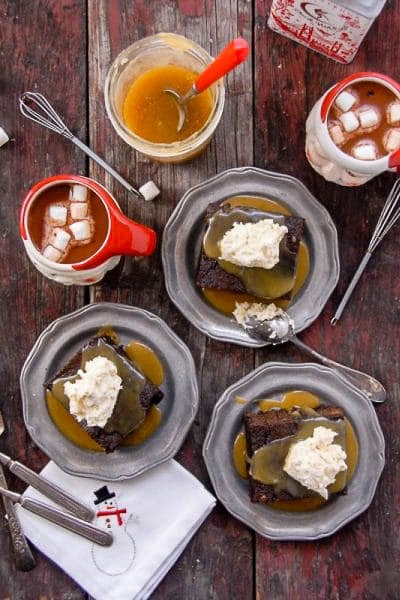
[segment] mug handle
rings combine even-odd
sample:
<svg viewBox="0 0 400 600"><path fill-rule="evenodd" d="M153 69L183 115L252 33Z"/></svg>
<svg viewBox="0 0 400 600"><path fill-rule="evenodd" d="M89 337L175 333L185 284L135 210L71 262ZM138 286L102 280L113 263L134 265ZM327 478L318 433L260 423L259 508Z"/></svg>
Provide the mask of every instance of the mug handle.
<svg viewBox="0 0 400 600"><path fill-rule="evenodd" d="M73 265L73 270L82 270L97 267L106 260L114 256L122 255L143 256L151 255L155 251L157 237L154 230L144 225L138 223L128 218L115 206L109 204L108 207L110 214L110 233L106 244L90 258L82 262Z"/></svg>
<svg viewBox="0 0 400 600"><path fill-rule="evenodd" d="M388 163L388 167L391 169L396 169L396 173L400 173L400 149L392 153L389 157Z"/></svg>

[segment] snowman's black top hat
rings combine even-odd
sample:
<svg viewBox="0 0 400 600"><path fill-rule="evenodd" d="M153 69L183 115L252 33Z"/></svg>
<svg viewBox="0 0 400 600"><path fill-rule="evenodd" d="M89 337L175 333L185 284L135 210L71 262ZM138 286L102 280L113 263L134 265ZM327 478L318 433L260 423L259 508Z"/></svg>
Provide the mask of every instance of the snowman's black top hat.
<svg viewBox="0 0 400 600"><path fill-rule="evenodd" d="M99 504L107 500L115 497L115 493L113 492L110 493L107 486L103 486L94 492L96 499L94 502L95 505Z"/></svg>

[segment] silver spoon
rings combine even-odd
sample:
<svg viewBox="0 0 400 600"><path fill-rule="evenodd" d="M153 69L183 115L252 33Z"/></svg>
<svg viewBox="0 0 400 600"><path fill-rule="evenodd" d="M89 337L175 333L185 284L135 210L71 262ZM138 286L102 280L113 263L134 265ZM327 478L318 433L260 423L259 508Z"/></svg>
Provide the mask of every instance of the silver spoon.
<svg viewBox="0 0 400 600"><path fill-rule="evenodd" d="M212 63L211 63L200 73L195 82L186 94L182 97L176 90L169 88L162 90L173 97L176 101L178 112L178 119L177 132L180 132L186 119L186 108L185 106L189 99L195 96L209 88L214 83L246 59L249 53L249 47L247 42L242 38L237 38L231 41Z"/></svg>
<svg viewBox="0 0 400 600"><path fill-rule="evenodd" d="M3 496L3 502L5 511L8 518L8 525L14 550L17 569L23 571L29 571L36 566L36 562L33 556L26 538L23 532L21 524L19 520L13 504L11 500L5 496ZM7 484L2 466L0 465L0 485L3 489L7 489ZM0 410L0 435L2 435L5 430L4 421Z"/></svg>
<svg viewBox="0 0 400 600"><path fill-rule="evenodd" d="M285 311L281 310L273 319L260 321L253 314L245 318L244 326L250 335L260 340L273 345L290 341L300 349L308 353L325 365L333 369L359 389L374 403L381 403L385 401L386 397L386 393L385 389L381 383L369 375L338 363L320 354L297 338L295 334L293 321Z"/></svg>
<svg viewBox="0 0 400 600"><path fill-rule="evenodd" d="M65 513L58 509L41 501L13 492L1 486L0 487L0 494L6 499L18 504L30 511L48 520L93 542L103 546L110 546L113 542L113 538L112 534L76 517L71 514Z"/></svg>

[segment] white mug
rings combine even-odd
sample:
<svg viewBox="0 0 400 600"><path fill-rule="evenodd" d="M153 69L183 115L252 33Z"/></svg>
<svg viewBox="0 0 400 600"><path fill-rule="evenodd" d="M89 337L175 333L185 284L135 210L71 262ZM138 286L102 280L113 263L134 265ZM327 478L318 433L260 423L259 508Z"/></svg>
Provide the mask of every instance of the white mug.
<svg viewBox="0 0 400 600"><path fill-rule="evenodd" d="M342 151L333 141L328 130L328 115L331 107L338 94L350 85L360 81L374 81L388 88L400 99L400 84L385 75L372 72L359 72L347 77L331 88L316 102L309 115L306 122L306 137L305 150L310 165L327 180L346 186L358 186L387 170L399 171L400 165L400 149L376 160L363 160L357 159Z"/></svg>

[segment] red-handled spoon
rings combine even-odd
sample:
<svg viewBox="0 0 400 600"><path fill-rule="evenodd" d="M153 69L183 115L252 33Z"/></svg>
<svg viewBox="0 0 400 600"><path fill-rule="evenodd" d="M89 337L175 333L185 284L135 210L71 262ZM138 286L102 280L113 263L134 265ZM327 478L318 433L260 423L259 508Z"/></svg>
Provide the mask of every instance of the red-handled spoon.
<svg viewBox="0 0 400 600"><path fill-rule="evenodd" d="M170 88L163 90L167 93L172 95L176 100L179 113L179 117L177 129L178 133L182 128L186 117L185 106L186 102L191 98L202 92L241 63L248 57L249 51L249 46L245 39L240 37L231 41L212 63L207 66L205 70L201 72L193 85L187 93L183 96L174 90Z"/></svg>

